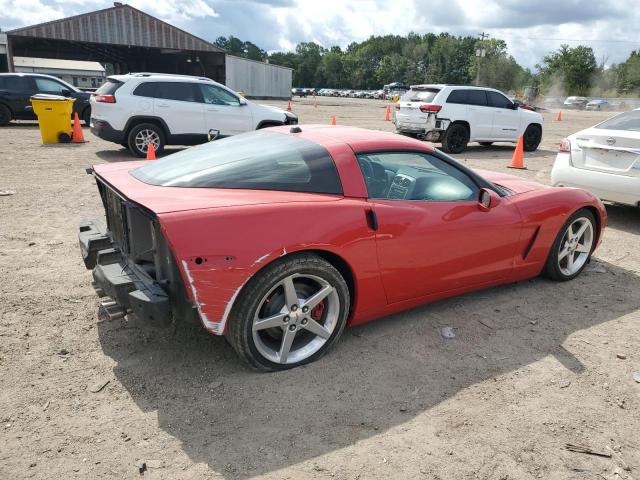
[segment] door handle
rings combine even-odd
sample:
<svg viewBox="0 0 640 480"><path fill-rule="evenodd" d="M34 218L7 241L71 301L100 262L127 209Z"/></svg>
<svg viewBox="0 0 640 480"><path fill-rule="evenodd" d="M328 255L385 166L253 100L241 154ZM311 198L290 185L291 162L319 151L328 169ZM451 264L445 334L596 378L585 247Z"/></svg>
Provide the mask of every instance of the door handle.
<svg viewBox="0 0 640 480"><path fill-rule="evenodd" d="M379 228L378 220L377 215L373 209L367 209L366 212L367 222L370 229L376 232Z"/></svg>
<svg viewBox="0 0 640 480"><path fill-rule="evenodd" d="M167 104L157 104L158 107L167 108L170 106Z"/></svg>
<svg viewBox="0 0 640 480"><path fill-rule="evenodd" d="M208 108L207 111L215 112L219 111L218 109L214 108Z"/></svg>

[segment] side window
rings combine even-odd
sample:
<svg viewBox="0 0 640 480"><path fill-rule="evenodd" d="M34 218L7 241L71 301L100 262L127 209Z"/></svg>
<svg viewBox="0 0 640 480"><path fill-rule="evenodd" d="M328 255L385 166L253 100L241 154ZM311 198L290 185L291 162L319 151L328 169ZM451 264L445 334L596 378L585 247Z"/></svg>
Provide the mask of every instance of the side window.
<svg viewBox="0 0 640 480"><path fill-rule="evenodd" d="M31 78L27 77L19 76L5 76L7 77L2 77L4 81L4 85L1 87L12 92L22 93L27 92L32 92L34 88L34 84Z"/></svg>
<svg viewBox="0 0 640 480"><path fill-rule="evenodd" d="M466 94L467 98L467 104L470 105L483 106L487 106L487 99L486 94L484 90L467 90Z"/></svg>
<svg viewBox="0 0 640 480"><path fill-rule="evenodd" d="M41 78L35 77L36 88L38 92L55 93L60 94L64 91L68 91L69 89L68 87L60 83L50 79L45 78Z"/></svg>
<svg viewBox="0 0 640 480"><path fill-rule="evenodd" d="M190 82L159 82L160 98L171 100L189 102L201 102L201 95L199 89L197 88L197 84Z"/></svg>
<svg viewBox="0 0 640 480"><path fill-rule="evenodd" d="M468 103L466 101L466 90L453 90L449 95L447 99L447 103L462 104Z"/></svg>
<svg viewBox="0 0 640 480"><path fill-rule="evenodd" d="M462 171L446 162L432 155L418 152L385 152L375 153L357 154L358 162L364 177L370 198L398 200L433 201L471 201L476 199L479 193L479 189L475 182Z"/></svg>
<svg viewBox="0 0 640 480"><path fill-rule="evenodd" d="M213 85L203 84L199 84L200 90L201 90L204 103L216 105L224 105L239 106L240 102L238 98L226 90Z"/></svg>
<svg viewBox="0 0 640 480"><path fill-rule="evenodd" d="M497 108L513 109L513 102L503 95L497 92L487 91L486 93L488 98L489 106Z"/></svg>

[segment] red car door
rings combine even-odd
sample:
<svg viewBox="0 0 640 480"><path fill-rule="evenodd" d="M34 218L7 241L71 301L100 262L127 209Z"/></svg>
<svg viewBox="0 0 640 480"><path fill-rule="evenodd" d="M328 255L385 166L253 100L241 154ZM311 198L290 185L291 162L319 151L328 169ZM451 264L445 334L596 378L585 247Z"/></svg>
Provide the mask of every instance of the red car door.
<svg viewBox="0 0 640 480"><path fill-rule="evenodd" d="M432 294L491 283L507 279L512 270L522 226L520 213L507 197L503 197L496 206L486 211L479 210L477 200L480 188L466 172L435 156L416 152L378 152L357 155L364 175L378 228L376 238L379 265L388 302L393 303Z"/></svg>

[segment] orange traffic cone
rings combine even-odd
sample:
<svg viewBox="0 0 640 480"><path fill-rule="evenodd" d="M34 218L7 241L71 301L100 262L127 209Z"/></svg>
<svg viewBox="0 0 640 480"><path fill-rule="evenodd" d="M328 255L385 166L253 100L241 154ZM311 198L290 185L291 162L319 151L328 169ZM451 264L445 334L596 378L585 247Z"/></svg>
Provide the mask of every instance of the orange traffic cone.
<svg viewBox="0 0 640 480"><path fill-rule="evenodd" d="M336 125L336 117L334 114L331 119L331 125Z"/></svg>
<svg viewBox="0 0 640 480"><path fill-rule="evenodd" d="M389 103L386 108L385 121L391 121L391 107Z"/></svg>
<svg viewBox="0 0 640 480"><path fill-rule="evenodd" d="M85 143L85 141L80 123L79 117L77 112L75 112L74 116L74 120L72 138L72 142L75 143Z"/></svg>
<svg viewBox="0 0 640 480"><path fill-rule="evenodd" d="M146 160L156 160L155 149L154 145L153 143L149 143L147 147L147 153Z"/></svg>
<svg viewBox="0 0 640 480"><path fill-rule="evenodd" d="M562 114L561 109L557 114L555 120L558 121L562 121Z"/></svg>
<svg viewBox="0 0 640 480"><path fill-rule="evenodd" d="M526 169L524 162L523 139L523 135L520 135L513 155L511 163L508 167L509 168L522 169Z"/></svg>
<svg viewBox="0 0 640 480"><path fill-rule="evenodd" d="M292 109L292 104L291 99L289 99L287 109L287 111L291 111Z"/></svg>

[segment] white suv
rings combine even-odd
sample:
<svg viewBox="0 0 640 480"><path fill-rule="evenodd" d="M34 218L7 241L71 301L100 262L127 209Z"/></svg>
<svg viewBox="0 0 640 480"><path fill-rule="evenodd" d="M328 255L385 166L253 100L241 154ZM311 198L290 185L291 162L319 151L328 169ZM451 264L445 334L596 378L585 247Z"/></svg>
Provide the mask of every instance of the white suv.
<svg viewBox="0 0 640 480"><path fill-rule="evenodd" d="M278 108L257 104L247 100L225 86L206 78L150 73L137 73L110 76L91 98L91 132L102 139L123 145L136 155L144 157L149 143L153 143L156 152L161 151L166 144L189 145L206 142L212 133L221 137L229 136L266 127L298 123L297 117L291 113Z"/></svg>
<svg viewBox="0 0 640 480"><path fill-rule="evenodd" d="M499 90L481 87L443 85L414 85L404 94L396 105L396 128L399 133L435 142L441 142L443 151L450 153L460 153L465 150L468 142L475 141L487 147L494 142L517 142L520 135L523 135L523 146L526 151L535 151L542 139L543 116L531 110L520 108Z"/></svg>

